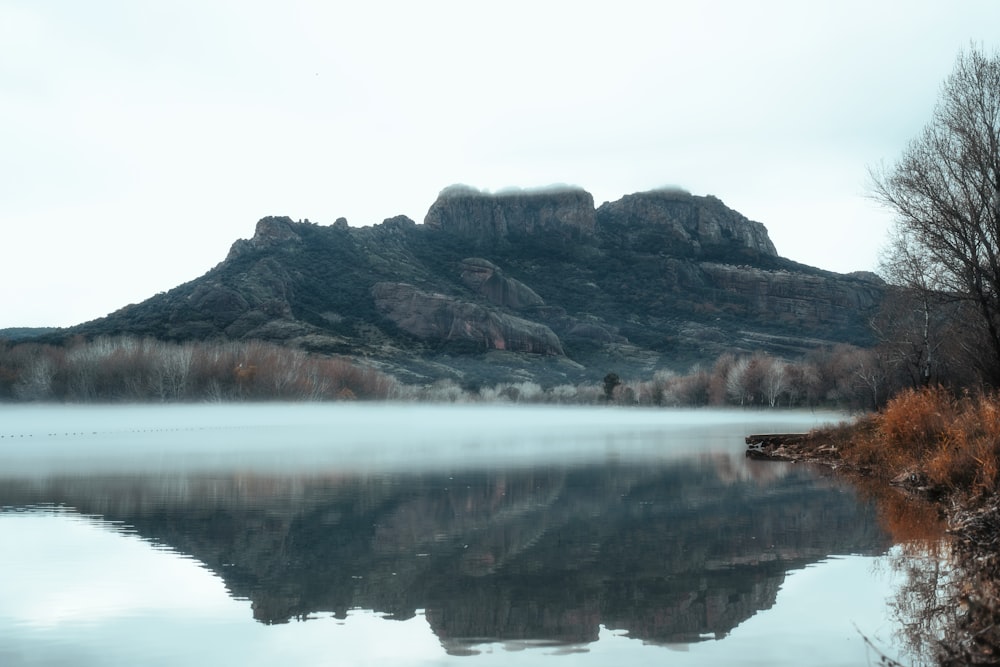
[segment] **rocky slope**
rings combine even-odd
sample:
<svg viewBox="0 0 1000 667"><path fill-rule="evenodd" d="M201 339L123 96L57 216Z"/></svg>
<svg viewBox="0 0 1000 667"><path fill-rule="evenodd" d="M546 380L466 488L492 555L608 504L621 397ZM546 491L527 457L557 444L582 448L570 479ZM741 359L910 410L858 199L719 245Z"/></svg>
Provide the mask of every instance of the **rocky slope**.
<svg viewBox="0 0 1000 667"><path fill-rule="evenodd" d="M833 274L780 258L763 225L747 219L718 200L673 190L637 193L595 208L591 194L577 188L486 194L462 186L443 190L420 225L402 215L371 227L352 228L342 219L327 227L277 216L260 219L252 238L236 241L226 259L204 276L104 318L64 331L60 335L137 334L172 340L231 338L276 341L316 351L360 356L414 383L449 377L466 384L529 379L550 383L599 378L609 371L647 374L658 368L686 369L695 362L709 362L724 351L759 350L796 357L818 345L842 342L869 344L866 322L881 298L883 286L870 276Z"/></svg>

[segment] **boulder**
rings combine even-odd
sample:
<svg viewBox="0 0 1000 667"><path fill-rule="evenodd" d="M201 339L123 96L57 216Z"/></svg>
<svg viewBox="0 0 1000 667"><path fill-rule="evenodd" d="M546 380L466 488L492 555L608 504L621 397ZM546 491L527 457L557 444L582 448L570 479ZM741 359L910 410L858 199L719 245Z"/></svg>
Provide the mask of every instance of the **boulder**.
<svg viewBox="0 0 1000 667"><path fill-rule="evenodd" d="M544 300L528 286L518 280L507 277L499 267L485 259L479 258L468 258L462 261L460 269L462 281L469 287L477 292L494 304L515 310L520 310L544 305Z"/></svg>
<svg viewBox="0 0 1000 667"><path fill-rule="evenodd" d="M468 341L476 344L485 350L491 349L552 355L564 355L561 343L553 331L544 325L503 313L441 294L424 291L405 283L381 282L373 285L372 292L377 311L401 329L423 340L440 342L457 341Z"/></svg>

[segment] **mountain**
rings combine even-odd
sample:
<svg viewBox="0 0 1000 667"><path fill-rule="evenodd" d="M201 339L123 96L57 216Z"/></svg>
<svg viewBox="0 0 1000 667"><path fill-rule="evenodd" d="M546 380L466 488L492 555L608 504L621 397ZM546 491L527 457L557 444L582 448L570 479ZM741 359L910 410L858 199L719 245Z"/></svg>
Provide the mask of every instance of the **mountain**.
<svg viewBox="0 0 1000 667"><path fill-rule="evenodd" d="M143 335L169 340L258 339L363 358L411 383L450 377L467 385L526 379L550 383L600 378L608 372L649 373L658 368L684 369L728 351L761 351L792 358L822 345L844 342L865 346L872 343L866 322L882 298L883 286L872 274L835 274L779 257L765 227L726 207L718 198L671 190L641 192L596 207L590 193L573 187L485 194L462 185L442 190L421 225L402 215L369 227L350 227L343 218L328 226L282 217L261 218L252 237L236 241L224 261L201 277L97 320L64 330L61 335Z"/></svg>

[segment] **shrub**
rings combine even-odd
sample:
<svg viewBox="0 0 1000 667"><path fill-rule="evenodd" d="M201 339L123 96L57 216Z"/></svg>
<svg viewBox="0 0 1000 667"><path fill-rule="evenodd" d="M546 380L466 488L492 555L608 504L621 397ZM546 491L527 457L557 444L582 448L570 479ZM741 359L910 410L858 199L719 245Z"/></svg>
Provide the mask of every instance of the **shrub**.
<svg viewBox="0 0 1000 667"><path fill-rule="evenodd" d="M98 338L91 341L76 340L66 349L46 345L22 344L0 350L0 375L10 396L20 400L109 401L126 400L326 400L352 398L381 399L392 397L397 393L397 382L390 376L347 359L312 355L300 350L257 341L241 342L169 343L157 340L123 336Z"/></svg>
<svg viewBox="0 0 1000 667"><path fill-rule="evenodd" d="M995 393L957 398L939 387L907 390L890 400L882 411L846 426L821 430L823 437L839 447L845 461L873 470L889 480L905 473L924 480L925 485L940 492L975 496L1000 491L1000 403Z"/></svg>

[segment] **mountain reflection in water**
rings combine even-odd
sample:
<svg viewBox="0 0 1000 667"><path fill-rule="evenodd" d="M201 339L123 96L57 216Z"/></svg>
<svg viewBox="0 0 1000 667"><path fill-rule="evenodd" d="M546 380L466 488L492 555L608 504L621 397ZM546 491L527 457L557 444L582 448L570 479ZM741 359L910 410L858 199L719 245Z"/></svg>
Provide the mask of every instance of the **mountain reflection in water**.
<svg viewBox="0 0 1000 667"><path fill-rule="evenodd" d="M891 544L872 507L849 486L800 466L748 461L743 454L746 433L802 431L840 417L830 413L496 406L226 404L149 406L0 406L0 664L134 665L221 664L262 665L300 661L346 664L446 664L479 652L478 663L534 665L552 654L574 653L581 664L660 664L665 644L677 664L817 664L854 664L872 657L853 624L875 634L880 647L892 647L888 581L869 570Z"/></svg>
<svg viewBox="0 0 1000 667"><path fill-rule="evenodd" d="M787 572L836 554L877 554L889 545L870 508L842 486L794 466L760 466L755 478L728 456L715 455L644 466L626 463L427 474L276 476L253 474L162 476L69 476L0 482L0 506L59 505L131 527L140 536L195 558L223 579L232 595L251 600L254 619L272 625L326 611L344 619L350 609L370 609L403 620L421 611L449 653L462 654L484 641L578 644L596 641L602 626L651 643L686 643L723 636L759 610L771 608Z"/></svg>

